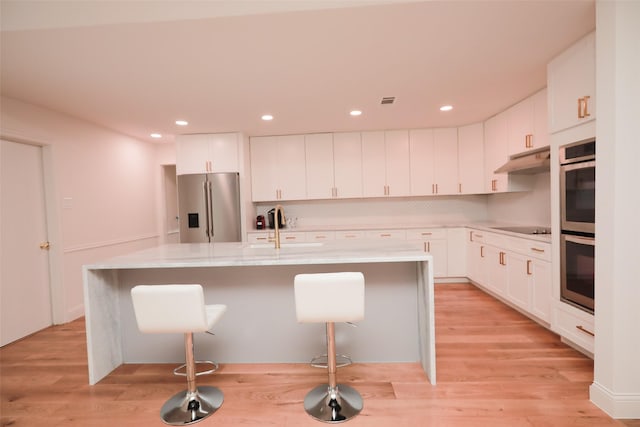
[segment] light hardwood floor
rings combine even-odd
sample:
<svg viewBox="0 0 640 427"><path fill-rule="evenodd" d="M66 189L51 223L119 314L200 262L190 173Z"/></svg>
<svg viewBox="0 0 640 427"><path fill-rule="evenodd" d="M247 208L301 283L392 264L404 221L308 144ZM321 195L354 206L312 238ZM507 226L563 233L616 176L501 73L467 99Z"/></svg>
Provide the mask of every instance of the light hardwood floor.
<svg viewBox="0 0 640 427"><path fill-rule="evenodd" d="M364 396L364 408L361 414L346 425L354 426L442 426L446 427L557 426L640 426L640 420L617 421L610 418L588 400L588 387L592 380L593 362L560 342L558 337L469 284L438 284L436 288L436 320L438 385L431 386L417 363L381 364L355 364L338 370L339 380L357 388ZM172 375L173 365L123 365L94 387L88 385L84 322L80 320L64 325L52 327L0 349L1 424L7 426L162 426L158 413L163 401L184 387L183 379ZM225 402L218 412L197 425L204 426L323 426L307 416L302 407L302 401L307 391L326 379L323 370L299 364L226 364L214 375L199 378L199 383L219 386L225 394Z"/></svg>

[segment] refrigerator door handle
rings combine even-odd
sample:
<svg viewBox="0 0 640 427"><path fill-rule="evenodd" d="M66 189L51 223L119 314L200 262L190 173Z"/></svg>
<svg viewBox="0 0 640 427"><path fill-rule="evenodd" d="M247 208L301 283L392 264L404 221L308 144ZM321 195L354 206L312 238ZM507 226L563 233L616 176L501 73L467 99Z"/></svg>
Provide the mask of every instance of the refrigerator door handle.
<svg viewBox="0 0 640 427"><path fill-rule="evenodd" d="M208 182L204 180L203 185L203 192L205 208L205 217L206 223L205 234L208 239L209 237L210 220L209 203L209 199Z"/></svg>
<svg viewBox="0 0 640 427"><path fill-rule="evenodd" d="M208 189L208 196L209 200L208 203L208 208L209 216L207 220L210 225L209 228L209 232L210 242L212 242L214 237L214 216L213 209L214 209L213 202L212 181L207 181Z"/></svg>

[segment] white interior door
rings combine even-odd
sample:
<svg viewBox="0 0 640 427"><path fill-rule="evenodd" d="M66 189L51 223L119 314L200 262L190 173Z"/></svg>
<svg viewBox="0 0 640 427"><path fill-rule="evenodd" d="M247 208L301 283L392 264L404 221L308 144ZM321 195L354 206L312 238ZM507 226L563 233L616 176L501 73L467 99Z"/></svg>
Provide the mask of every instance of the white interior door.
<svg viewBox="0 0 640 427"><path fill-rule="evenodd" d="M47 242L47 233L44 190L42 147L0 140L0 263L0 347L46 327L52 325L51 293L49 279L49 260L48 249L39 247Z"/></svg>

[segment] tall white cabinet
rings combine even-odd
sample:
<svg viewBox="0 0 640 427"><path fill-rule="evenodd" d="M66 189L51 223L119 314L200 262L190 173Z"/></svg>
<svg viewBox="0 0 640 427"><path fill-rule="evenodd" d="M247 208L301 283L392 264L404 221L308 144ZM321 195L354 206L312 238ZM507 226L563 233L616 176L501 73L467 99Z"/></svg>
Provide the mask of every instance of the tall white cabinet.
<svg viewBox="0 0 640 427"><path fill-rule="evenodd" d="M550 133L555 133L594 120L596 116L595 83L595 31L586 36L550 62L547 69L548 79L549 113Z"/></svg>
<svg viewBox="0 0 640 427"><path fill-rule="evenodd" d="M306 167L305 144L303 135L290 135L284 136L255 137L251 139L252 197L254 201L301 200L306 198Z"/></svg>

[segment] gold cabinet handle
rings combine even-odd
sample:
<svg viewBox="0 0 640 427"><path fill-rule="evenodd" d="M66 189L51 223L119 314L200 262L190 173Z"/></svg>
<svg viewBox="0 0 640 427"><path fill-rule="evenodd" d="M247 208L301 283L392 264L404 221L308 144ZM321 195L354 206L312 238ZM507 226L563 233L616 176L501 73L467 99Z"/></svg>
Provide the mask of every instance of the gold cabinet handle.
<svg viewBox="0 0 640 427"><path fill-rule="evenodd" d="M481 246L480 249L480 256L483 258L484 257L484 253L483 252L484 246Z"/></svg>
<svg viewBox="0 0 640 427"><path fill-rule="evenodd" d="M532 274L531 269L531 265L532 261L531 260L527 260L527 265L526 267L527 275L531 275Z"/></svg>
<svg viewBox="0 0 640 427"><path fill-rule="evenodd" d="M46 241L41 243L40 242L39 248L45 250L49 250L50 248L50 242Z"/></svg>
<svg viewBox="0 0 640 427"><path fill-rule="evenodd" d="M459 183L459 193L462 193L462 185L463 184Z"/></svg>
<svg viewBox="0 0 640 427"><path fill-rule="evenodd" d="M286 235L285 240L296 240L296 237L294 236L287 236Z"/></svg>
<svg viewBox="0 0 640 427"><path fill-rule="evenodd" d="M268 240L268 238L264 237L257 237L256 239L257 241L264 240Z"/></svg>
<svg viewBox="0 0 640 427"><path fill-rule="evenodd" d="M380 234L380 237L391 237L391 234L387 233L384 233Z"/></svg>
<svg viewBox="0 0 640 427"><path fill-rule="evenodd" d="M577 110L578 108L577 117L580 118L584 118L582 111L582 108L583 98L578 98L577 103Z"/></svg>
<svg viewBox="0 0 640 427"><path fill-rule="evenodd" d="M577 325L576 328L577 329L593 337L596 335L592 332L588 330L581 325Z"/></svg>
<svg viewBox="0 0 640 427"><path fill-rule="evenodd" d="M345 235L345 238L356 238L357 236L353 234L349 234Z"/></svg>
<svg viewBox="0 0 640 427"><path fill-rule="evenodd" d="M544 249L534 248L536 247L531 247L530 249L535 252L542 253L546 252L545 251Z"/></svg>
<svg viewBox="0 0 640 427"><path fill-rule="evenodd" d="M474 232L473 231L469 231L469 241L472 242L473 242L473 236Z"/></svg>
<svg viewBox="0 0 640 427"><path fill-rule="evenodd" d="M424 236L430 236L434 233L430 232L422 232L421 235Z"/></svg>
<svg viewBox="0 0 640 427"><path fill-rule="evenodd" d="M584 107L583 112L583 118L589 117L590 115L590 113L588 111L588 101L590 98L590 96L585 96L583 99L583 103Z"/></svg>

